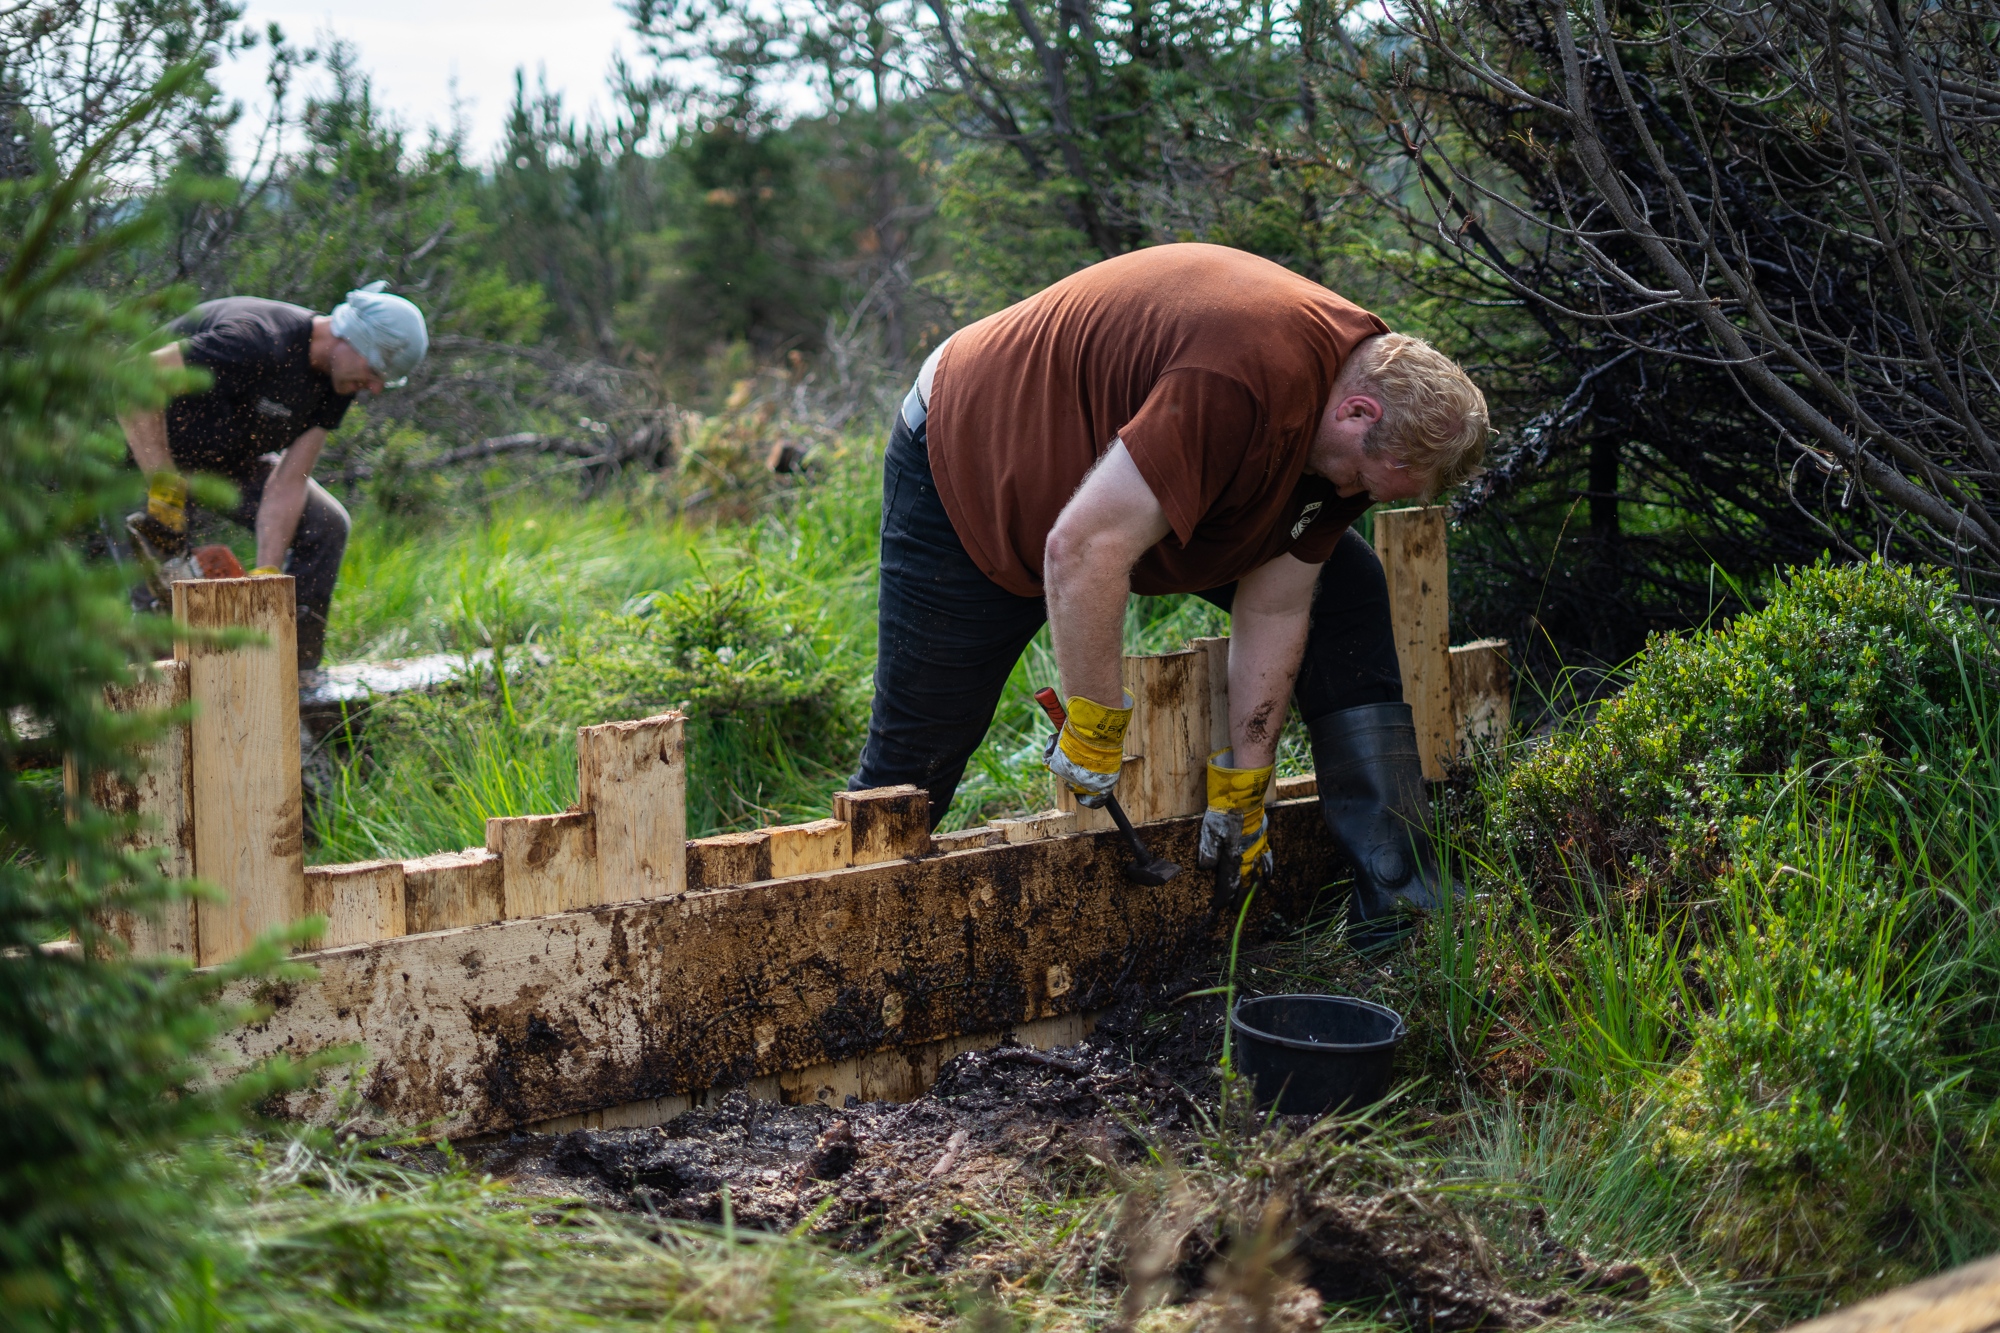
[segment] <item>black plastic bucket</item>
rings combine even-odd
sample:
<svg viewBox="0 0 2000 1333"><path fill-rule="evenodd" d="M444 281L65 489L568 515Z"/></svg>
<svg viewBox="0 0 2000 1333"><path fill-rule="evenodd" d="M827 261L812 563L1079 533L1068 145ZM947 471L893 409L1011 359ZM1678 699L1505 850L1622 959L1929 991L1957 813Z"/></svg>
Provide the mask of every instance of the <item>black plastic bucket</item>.
<svg viewBox="0 0 2000 1333"><path fill-rule="evenodd" d="M1236 1004L1230 1018L1237 1067L1250 1078L1259 1110L1275 1109L1279 1114L1321 1116L1346 1108L1366 1106L1382 1099L1390 1089L1393 1054L1406 1032L1404 1021L1393 1009L1357 998L1309 994L1287 994L1243 999Z"/></svg>

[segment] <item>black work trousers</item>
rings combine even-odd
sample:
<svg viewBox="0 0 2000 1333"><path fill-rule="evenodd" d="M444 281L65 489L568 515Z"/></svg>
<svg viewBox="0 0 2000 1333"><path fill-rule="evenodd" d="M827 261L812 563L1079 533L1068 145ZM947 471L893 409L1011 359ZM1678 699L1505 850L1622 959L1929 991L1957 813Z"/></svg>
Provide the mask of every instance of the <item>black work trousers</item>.
<svg viewBox="0 0 2000 1333"><path fill-rule="evenodd" d="M878 661L869 734L851 790L910 782L928 791L933 828L947 810L969 759L983 739L1014 663L1047 618L1044 598L1016 596L991 581L968 556L940 501L930 468L924 426L911 429L898 411L886 450L880 568ZM1308 640L1293 699L1307 721L1344 709L1403 699L1383 570L1370 546L1350 531L1324 566L1316 588ZM1233 599L1234 583L1197 594L1227 611Z"/></svg>

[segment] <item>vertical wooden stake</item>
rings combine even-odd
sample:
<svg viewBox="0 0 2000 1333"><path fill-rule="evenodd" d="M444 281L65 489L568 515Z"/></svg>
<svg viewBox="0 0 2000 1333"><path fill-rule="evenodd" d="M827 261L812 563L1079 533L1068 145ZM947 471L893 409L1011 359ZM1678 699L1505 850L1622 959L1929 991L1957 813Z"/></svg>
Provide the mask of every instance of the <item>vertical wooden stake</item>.
<svg viewBox="0 0 2000 1333"><path fill-rule="evenodd" d="M374 861L309 867L305 872L305 902L307 915L326 916L328 923L325 934L311 944L312 948L330 948L397 937L406 934L405 875L402 862L378 859Z"/></svg>
<svg viewBox="0 0 2000 1333"><path fill-rule="evenodd" d="M1207 755L1231 746L1229 706L1229 640L1227 636L1192 639L1188 641L1188 649L1206 654L1207 660L1207 700L1205 708L1208 732L1207 747L1203 757L1205 763ZM1206 800L1204 776L1203 809Z"/></svg>
<svg viewBox="0 0 2000 1333"><path fill-rule="evenodd" d="M501 858L502 889L506 920L537 917L599 905L602 900L598 881L594 818L587 813L572 811L559 814L488 818L487 823L487 849Z"/></svg>
<svg viewBox="0 0 2000 1333"><path fill-rule="evenodd" d="M921 789L909 784L834 793L832 817L850 826L850 863L858 866L929 854L931 847L928 795Z"/></svg>
<svg viewBox="0 0 2000 1333"><path fill-rule="evenodd" d="M851 857L850 828L844 821L829 818L795 825L775 826L767 829L770 878L783 878L797 875L821 873L849 865Z"/></svg>
<svg viewBox="0 0 2000 1333"><path fill-rule="evenodd" d="M1209 668L1211 659L1206 651L1192 650L1160 655L1125 658L1125 683L1136 704L1126 748L1143 761L1121 779L1118 795L1129 816L1136 824L1201 813L1206 803L1205 771L1211 730Z"/></svg>
<svg viewBox="0 0 2000 1333"><path fill-rule="evenodd" d="M406 933L415 934L505 920L505 902L501 857L484 848L472 848L461 851L442 853L403 862Z"/></svg>
<svg viewBox="0 0 2000 1333"><path fill-rule="evenodd" d="M1509 644L1505 639L1489 639L1450 648L1450 662L1455 712L1455 738L1459 753L1469 758L1477 747L1496 745L1505 740L1511 721L1512 680Z"/></svg>
<svg viewBox="0 0 2000 1333"><path fill-rule="evenodd" d="M161 872L175 878L189 878L195 873L189 726L181 722L169 728L134 756L141 770L135 779L106 771L89 774L88 798L96 807L115 814L140 816L145 823L122 842L131 851L159 850ZM157 920L126 911L110 912L102 924L137 957L166 955L197 959L195 902L184 900L167 904ZM130 686L107 688L106 704L116 712L154 712L182 706L188 700L188 669L185 663L169 660L153 664L152 674ZM67 791L77 794L81 777L66 759L65 782Z"/></svg>
<svg viewBox="0 0 2000 1333"><path fill-rule="evenodd" d="M1385 573L1405 699L1412 707L1423 774L1428 779L1441 781L1456 750L1455 719L1451 690L1447 533L1445 509L1435 506L1382 511L1375 515L1375 545Z"/></svg>
<svg viewBox="0 0 2000 1333"><path fill-rule="evenodd" d="M258 935L304 917L300 724L297 688L294 580L288 576L176 582L173 589L175 618L194 630L245 628L262 635L266 643L229 648L187 640L176 645L176 658L187 666L189 695L196 709L190 728L191 787L194 816L195 872L225 894L225 901L197 903L199 958L204 966L239 956Z"/></svg>
<svg viewBox="0 0 2000 1333"><path fill-rule="evenodd" d="M613 902L668 896L686 891L686 773L683 748L683 713L671 712L653 717L578 729L579 807L596 820L598 886L602 901Z"/></svg>

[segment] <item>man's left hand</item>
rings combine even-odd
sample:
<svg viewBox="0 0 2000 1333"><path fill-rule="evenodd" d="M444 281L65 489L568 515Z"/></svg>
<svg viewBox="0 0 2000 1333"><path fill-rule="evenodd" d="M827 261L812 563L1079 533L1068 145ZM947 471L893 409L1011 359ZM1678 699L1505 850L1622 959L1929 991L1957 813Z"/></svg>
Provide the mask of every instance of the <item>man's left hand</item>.
<svg viewBox="0 0 2000 1333"><path fill-rule="evenodd" d="M1244 882L1269 875L1273 867L1264 803L1275 766L1247 769L1230 767L1234 750L1221 750L1211 755L1207 769L1207 806L1200 831L1198 863L1208 870L1224 865L1227 887L1234 889Z"/></svg>

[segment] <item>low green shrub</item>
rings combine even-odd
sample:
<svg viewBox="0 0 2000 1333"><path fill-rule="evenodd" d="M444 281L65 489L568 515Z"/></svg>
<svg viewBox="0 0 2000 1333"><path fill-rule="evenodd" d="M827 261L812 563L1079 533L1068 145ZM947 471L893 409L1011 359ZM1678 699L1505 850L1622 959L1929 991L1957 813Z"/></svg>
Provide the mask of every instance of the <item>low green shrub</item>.
<svg viewBox="0 0 2000 1333"><path fill-rule="evenodd" d="M1507 777L1497 816L1513 851L1539 883L1563 883L1583 875L1618 884L1698 886L1725 863L1735 823L1760 816L1776 782L1950 744L1970 726L1969 676L1987 684L2000 675L1985 627L1953 595L1948 579L1878 562L1795 570L1777 585L1766 607L1715 633L1655 638L1630 669L1628 684L1585 725L1558 734ZM1956 762L1958 755L1931 755L1940 763Z"/></svg>

